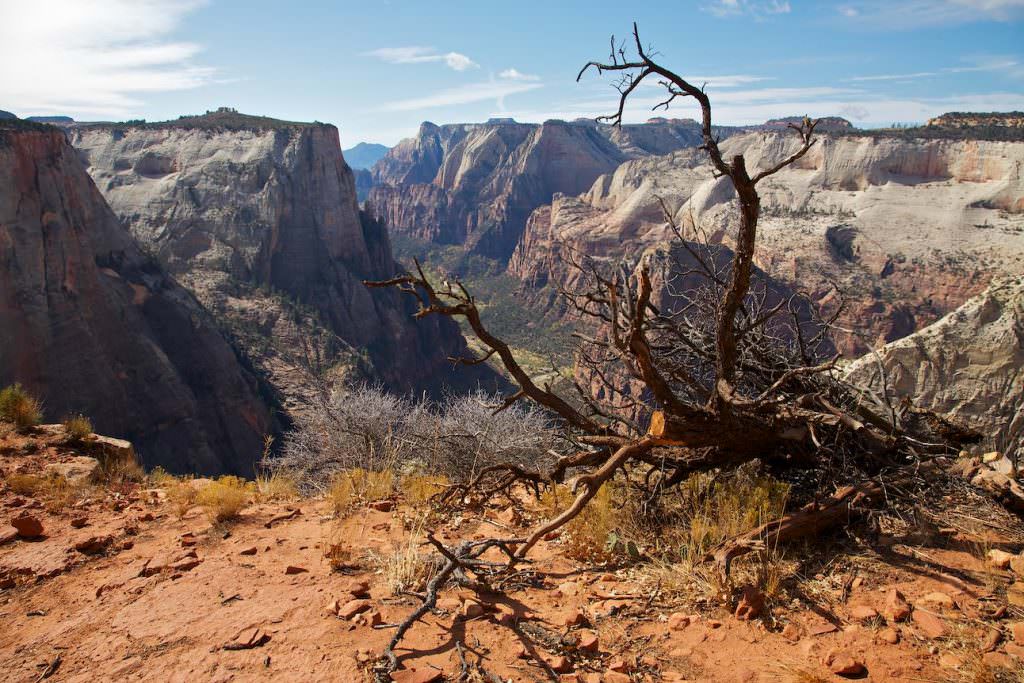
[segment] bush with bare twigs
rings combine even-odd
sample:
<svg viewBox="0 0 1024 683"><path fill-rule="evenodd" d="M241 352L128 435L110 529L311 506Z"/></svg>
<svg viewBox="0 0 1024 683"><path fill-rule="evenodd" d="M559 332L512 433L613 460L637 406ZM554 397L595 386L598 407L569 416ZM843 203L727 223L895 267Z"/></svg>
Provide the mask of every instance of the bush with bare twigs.
<svg viewBox="0 0 1024 683"><path fill-rule="evenodd" d="M513 463L525 468L553 459L550 453L559 446L558 433L549 416L537 408L516 405L495 414L494 408L500 401L484 393L451 397L436 403L427 401L417 402L389 394L379 387L364 384L345 388L324 399L297 422L296 429L286 438L281 456L266 462L271 469L289 471L304 492L322 492L348 486L338 475L350 472L391 472L403 475L428 474L457 482L468 481L483 469L496 464Z"/></svg>

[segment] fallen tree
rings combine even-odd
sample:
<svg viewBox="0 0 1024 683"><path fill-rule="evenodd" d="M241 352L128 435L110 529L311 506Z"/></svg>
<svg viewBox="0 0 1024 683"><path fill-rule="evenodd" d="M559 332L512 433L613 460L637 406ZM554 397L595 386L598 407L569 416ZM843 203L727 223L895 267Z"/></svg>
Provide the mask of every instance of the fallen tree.
<svg viewBox="0 0 1024 683"><path fill-rule="evenodd" d="M614 475L626 468L642 470L640 489L651 500L696 472L732 468L756 458L772 466L815 469L819 500L724 545L711 555L727 576L731 560L768 542L788 541L847 521L863 506L879 499L886 481L937 455L954 453L969 435L925 419L908 405L893 406L884 391L880 396L842 381L827 337L830 320L818 320L805 296L782 292L759 274L753 264L760 207L757 184L802 158L815 145L815 120L792 124L795 146L788 155L764 169L749 169L742 153L725 159L714 134L711 102L705 91L653 60L634 25L631 49L614 43L608 61L586 63L578 78L591 71L620 73L618 110L603 120L619 126L629 99L643 81L654 77L665 90L664 109L679 99L692 98L700 107L703 144L718 177L728 178L737 198L738 219L732 249L711 245L695 222L679 226L666 208L665 217L677 238L666 256L672 267L655 288L650 260L607 268L584 256L573 255L574 289L562 292L582 323L578 335L576 397L569 398L536 383L518 362L508 344L488 331L472 294L459 282L433 283L417 260L414 271L367 286L397 288L419 300L418 318L435 315L464 319L487 352L481 357L453 359L471 365L497 358L519 388L496 407L498 412L521 400L532 401L557 416L577 451L561 457L545 472L517 464L493 465L449 499L460 500L470 492L521 482L533 486L561 481L574 473L572 504L521 539L492 539L507 554L507 569L524 560L537 541L574 519ZM434 541L450 568L480 569L479 554L466 548L449 550ZM397 665L393 650L403 633L428 610L440 585L433 585L420 608L402 626L386 652L385 674Z"/></svg>

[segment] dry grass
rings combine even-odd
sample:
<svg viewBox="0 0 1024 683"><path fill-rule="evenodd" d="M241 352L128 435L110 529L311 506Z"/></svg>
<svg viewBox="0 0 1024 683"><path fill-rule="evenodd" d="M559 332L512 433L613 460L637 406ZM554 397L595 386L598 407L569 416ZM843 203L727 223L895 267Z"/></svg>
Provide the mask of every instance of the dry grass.
<svg viewBox="0 0 1024 683"><path fill-rule="evenodd" d="M424 539L423 530L424 520L418 520L406 541L394 547L393 552L389 554L369 553L369 560L383 579L383 583L392 594L397 596L407 592L422 592L438 568L431 560L431 553L423 554L422 549Z"/></svg>
<svg viewBox="0 0 1024 683"><path fill-rule="evenodd" d="M124 488L144 481L146 477L144 468L133 458L100 457L96 476L98 481L111 488Z"/></svg>
<svg viewBox="0 0 1024 683"><path fill-rule="evenodd" d="M89 436L93 434L93 426L90 420L81 414L69 416L63 420L63 426L69 440L73 442L80 442Z"/></svg>
<svg viewBox="0 0 1024 683"><path fill-rule="evenodd" d="M220 523L237 518L242 510L249 504L252 492L252 485L239 477L227 475L220 477L203 487L197 494L196 503L203 507L212 523Z"/></svg>
<svg viewBox="0 0 1024 683"><path fill-rule="evenodd" d="M72 484L62 474L52 473L44 476L25 474L15 474L6 478L6 484L15 494L41 499L45 508L52 513L60 512L88 496L92 489L91 485L83 484Z"/></svg>
<svg viewBox="0 0 1024 683"><path fill-rule="evenodd" d="M430 504L433 498L444 491L450 483L448 477L422 474L412 474L401 477L399 487L405 502L415 508L421 508Z"/></svg>
<svg viewBox="0 0 1024 683"><path fill-rule="evenodd" d="M637 556L639 552L636 541L630 531L636 527L633 509L621 486L615 482L607 482L582 511L563 528L563 551L567 557L583 562L608 562L617 556ZM569 506L575 497L568 486L556 486L544 494L541 503L547 515L553 517Z"/></svg>
<svg viewBox="0 0 1024 683"><path fill-rule="evenodd" d="M366 470L358 468L338 473L333 479L328 493L335 515L343 515L354 506L362 502L378 500L393 494L395 487L395 478L393 473L389 468L381 471Z"/></svg>
<svg viewBox="0 0 1024 683"><path fill-rule="evenodd" d="M183 518L188 512L197 502L198 492L190 479L185 479L179 480L172 477L172 481L166 485L167 500L172 507L176 515L179 519Z"/></svg>
<svg viewBox="0 0 1024 683"><path fill-rule="evenodd" d="M0 419L12 423L20 430L28 429L40 423L42 419L42 410L40 402L29 394L20 384L13 384L0 391Z"/></svg>
<svg viewBox="0 0 1024 683"><path fill-rule="evenodd" d="M784 581L795 573L798 563L786 558L778 548L772 548L740 558L732 565L731 584L724 584L719 571L703 561L708 553L720 543L783 515L788 494L788 486L772 479L740 472L734 477L720 480L709 474L694 475L677 490L663 497L656 509L632 515L635 526L627 531L648 549L647 555L653 559L642 571L644 583L658 586L662 595L671 600L707 600L723 603L731 602L734 586L748 584L757 587L769 601L784 597Z"/></svg>
<svg viewBox="0 0 1024 683"><path fill-rule="evenodd" d="M295 500L300 496L295 478L283 470L273 470L257 476L254 484L256 492L256 498L261 502L270 502L274 501L283 502Z"/></svg>
<svg viewBox="0 0 1024 683"><path fill-rule="evenodd" d="M154 488L169 488L178 484L179 479L162 468L158 466L147 475L147 480L149 485Z"/></svg>

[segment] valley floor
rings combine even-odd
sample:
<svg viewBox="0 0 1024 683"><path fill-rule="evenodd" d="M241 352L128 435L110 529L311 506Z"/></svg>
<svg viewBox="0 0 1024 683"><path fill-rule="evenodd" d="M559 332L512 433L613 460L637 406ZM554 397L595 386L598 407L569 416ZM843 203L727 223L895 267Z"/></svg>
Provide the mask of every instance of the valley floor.
<svg viewBox="0 0 1024 683"><path fill-rule="evenodd" d="M374 557L402 557L417 521L406 504L363 506L337 521L326 500L254 504L230 524L212 525L198 506L177 517L164 489L147 485L107 488L62 510L4 487L0 500L4 526L0 535L0 681L152 680L157 681L371 681L373 660L418 600L392 594ZM658 681L842 681L833 671L847 669L852 677L875 681L1020 680L1024 618L1011 570L994 568L984 557L989 548L960 543L948 534L941 543L882 536L867 549L822 558L814 575L790 577L801 588L757 619L741 621L723 607L672 598L642 577L643 569L582 566L564 558L558 537L537 546L536 562L501 594L444 593L436 611L414 626L398 651L403 670L393 675L396 681L477 680L477 662L497 681L623 682ZM48 462L69 460L73 454L51 443L34 446L0 441L0 468L5 476L39 471ZM439 526L438 535L451 539L515 533L519 517L506 510L488 509L474 519L456 517ZM6 520L27 513L41 521L44 534L33 541L15 536ZM905 596L911 616L892 614L894 588Z"/></svg>

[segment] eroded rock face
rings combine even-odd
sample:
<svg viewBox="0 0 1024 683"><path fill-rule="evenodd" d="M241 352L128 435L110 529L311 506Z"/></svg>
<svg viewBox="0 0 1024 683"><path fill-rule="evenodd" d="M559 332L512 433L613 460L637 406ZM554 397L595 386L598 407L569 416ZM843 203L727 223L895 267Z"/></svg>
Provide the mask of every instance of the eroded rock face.
<svg viewBox="0 0 1024 683"><path fill-rule="evenodd" d="M924 140L823 135L803 160L759 184L762 201L757 264L771 276L805 290L828 313L846 299L840 325L850 331L836 333L837 345L848 355L858 355L871 346L901 338L939 318L984 289L996 274L1024 271L1024 213L1024 143ZM565 278L564 243L587 254L616 258L672 239L660 201L689 236L697 225L712 242L731 243L739 211L728 178L714 179L703 151L680 150L668 155L628 161L597 179L588 191L578 196L558 196L532 214L508 269L529 284ZM796 138L783 133L760 132L730 137L721 144L725 157L744 152L748 169L766 168L795 149Z"/></svg>
<svg viewBox="0 0 1024 683"><path fill-rule="evenodd" d="M251 473L264 434L271 432L271 421L253 374L244 368L207 313L186 290L176 283L154 260L144 255L102 198L62 131L48 126L18 123L0 125L0 386L19 381L42 399L45 415L54 420L76 412L88 415L98 430L134 441L144 463L177 472Z"/></svg>
<svg viewBox="0 0 1024 683"><path fill-rule="evenodd" d="M295 409L310 386L301 372L310 359L320 368L345 368L344 374L368 376L398 390L421 390L460 380L446 359L461 352L465 345L453 322L434 318L417 323L411 319L412 305L392 290L368 290L361 281L391 278L397 271L385 228L359 212L354 177L341 155L337 129L330 125L289 123L231 113L229 126L217 114L161 124L78 127L70 135L100 190L139 241L149 249L231 329L283 393L286 405Z"/></svg>
<svg viewBox="0 0 1024 683"><path fill-rule="evenodd" d="M895 398L910 397L915 404L946 415L980 432L985 437L979 451L997 450L1018 461L1024 453L1024 277L996 283L932 325L910 336L885 346L879 351L890 393ZM873 353L852 363L847 372L847 379L870 387L881 395L883 376Z"/></svg>
<svg viewBox="0 0 1024 683"><path fill-rule="evenodd" d="M394 232L436 243L465 245L468 251L507 261L522 233L528 216L536 207L549 202L555 193L578 194L587 189L600 174L609 172L628 159L666 153L700 143L699 129L693 121L654 119L650 123L616 128L587 121L549 121L539 125L500 120L482 124L459 124L440 126L425 122L416 137L401 142L373 167L375 186L368 197L375 216L383 218Z"/></svg>

